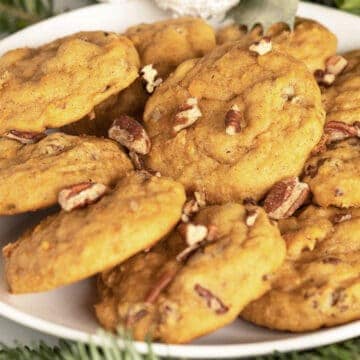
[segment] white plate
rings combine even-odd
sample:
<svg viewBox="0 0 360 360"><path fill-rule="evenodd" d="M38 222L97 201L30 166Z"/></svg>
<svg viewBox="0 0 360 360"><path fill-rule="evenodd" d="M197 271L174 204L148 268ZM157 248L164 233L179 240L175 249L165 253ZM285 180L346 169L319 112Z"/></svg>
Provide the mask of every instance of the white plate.
<svg viewBox="0 0 360 360"><path fill-rule="evenodd" d="M35 295L13 296L7 292L4 276L0 276L0 315L24 325L52 335L73 340L88 341L91 334L95 342L100 340L95 334L98 327L91 309L95 299L93 280L84 281L55 291ZM297 335L283 332L276 332L256 327L242 321L238 321L212 334L187 345L172 345L154 344L153 350L158 355L188 358L219 358L242 357L270 353L274 351L286 351L304 349L331 343L360 335L360 321L330 329L325 329L310 333ZM0 54L10 49L21 46L35 46L61 36L80 30L110 30L121 31L131 25L163 19L167 17L166 13L159 10L148 0L122 0L120 5L105 4L92 6L59 16L31 27L5 39L0 42ZM340 51L360 48L360 18L327 8L304 3L300 5L299 15L318 19L336 33L340 41L339 45ZM45 213L10 217L0 217L0 246L15 239L31 223L36 223ZM135 343L139 350L145 352L147 348L145 343ZM0 259L0 273L3 273L3 267Z"/></svg>

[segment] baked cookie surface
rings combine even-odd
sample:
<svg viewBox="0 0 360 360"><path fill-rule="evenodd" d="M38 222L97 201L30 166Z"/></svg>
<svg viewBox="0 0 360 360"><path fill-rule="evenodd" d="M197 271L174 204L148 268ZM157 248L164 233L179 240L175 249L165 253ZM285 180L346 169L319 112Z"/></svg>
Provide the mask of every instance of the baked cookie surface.
<svg viewBox="0 0 360 360"><path fill-rule="evenodd" d="M319 88L312 75L303 64L287 55L273 50L261 56L252 51L244 50L235 42L219 47L201 59L188 61L179 66L175 72L161 85L147 103L144 116L144 123L152 144L151 150L146 159L146 165L150 168L172 177L184 184L187 190L206 192L208 203L221 203L240 200L249 197L259 200L274 183L284 178L298 175L312 149L320 139L323 130L324 116Z"/></svg>
<svg viewBox="0 0 360 360"><path fill-rule="evenodd" d="M228 204L221 206L213 206L203 209L195 218L194 223L209 228L216 228L216 238L194 251L186 260L180 260L179 255L188 246L176 230L168 238L160 242L148 252L139 254L113 269L101 274L98 281L101 302L96 305L96 313L100 322L105 328L115 330L118 324L129 327L132 331L135 339L142 340L148 335L154 340L159 339L168 343L183 343L215 330L233 321L245 305L268 290L266 275L277 269L281 264L285 255L285 246L277 227L271 224L262 208L253 207L247 208L238 204ZM258 214L250 223L248 217L250 212Z"/></svg>
<svg viewBox="0 0 360 360"><path fill-rule="evenodd" d="M96 203L86 208L75 210L68 213L63 211L44 220L34 228L29 230L16 242L8 245L3 249L6 276L10 289L14 293L24 293L50 290L80 280L117 265L138 252L151 246L167 234L180 218L182 206L185 200L184 188L179 184L169 179L146 176L140 173L132 173L120 181L115 189L106 195Z"/></svg>
<svg viewBox="0 0 360 360"><path fill-rule="evenodd" d="M331 208L326 209L310 206L299 216L280 221L279 226L282 234L287 244L287 259L284 264L271 280L272 289L260 299L248 305L242 313L242 317L256 324L274 329L297 332L314 330L323 327L333 326L349 322L360 318L360 213L360 209L342 210Z"/></svg>
<svg viewBox="0 0 360 360"><path fill-rule="evenodd" d="M318 204L325 207L333 205L339 207L360 207L360 139L356 138L352 138L328 145L327 150L310 158L305 165L305 173L304 182L308 183L314 196L314 201Z"/></svg>
<svg viewBox="0 0 360 360"><path fill-rule="evenodd" d="M342 73L337 76L335 81L331 86L322 88L324 106L327 113L326 123L328 123L333 121L340 122L350 125L354 125L357 121L360 134L360 50L356 50L351 52L350 52L343 55L348 62L348 63Z"/></svg>
<svg viewBox="0 0 360 360"><path fill-rule="evenodd" d="M56 204L59 191L66 187L83 182L98 182L107 185L111 185L133 168L130 160L114 141L107 140L88 136L78 137L55 132L34 144L23 145L14 140L0 139L0 215L10 215L28 211L33 211Z"/></svg>
<svg viewBox="0 0 360 360"><path fill-rule="evenodd" d="M147 24L143 24L132 27L127 30L124 35L128 37L134 44L140 56L141 67L152 64L157 73L157 79L165 80L174 69L185 60L202 56L214 48L216 44L214 30L203 20L196 18L180 18ZM140 77L128 88L118 94L113 96L109 99L95 108L95 119L86 118L79 122L66 127L65 131L76 134L83 133L101 135L107 135L107 131L114 119L119 116L125 114L141 119L144 108L149 95L145 88L144 80Z"/></svg>
<svg viewBox="0 0 360 360"><path fill-rule="evenodd" d="M297 18L295 24L293 32L290 32L287 25L280 23L271 26L265 35L271 37L272 41L279 45L279 50L284 51L295 58L304 62L310 71L313 72L318 69L324 69L326 60L331 56L335 54L337 46L337 37L325 27L319 23L313 20L301 18ZM261 39L262 33L262 29L258 26L249 32L239 25L231 25L217 31L217 40L218 44L223 44L228 42L240 40L242 46L247 47L252 43Z"/></svg>
<svg viewBox="0 0 360 360"><path fill-rule="evenodd" d="M113 94L125 88L138 77L139 60L138 55L132 43L125 37L105 32L81 32L52 42L38 48L22 48L8 52L0 58L0 134L10 130L31 131L41 132L47 128L56 128L80 119L92 111L94 107Z"/></svg>

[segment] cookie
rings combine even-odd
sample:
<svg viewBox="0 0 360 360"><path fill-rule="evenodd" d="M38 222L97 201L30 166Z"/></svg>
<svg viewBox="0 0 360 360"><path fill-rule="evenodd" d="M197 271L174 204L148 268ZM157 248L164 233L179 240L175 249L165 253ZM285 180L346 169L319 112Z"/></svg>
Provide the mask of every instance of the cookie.
<svg viewBox="0 0 360 360"><path fill-rule="evenodd" d="M155 71L154 75L159 82L163 81L179 64L186 60L193 58L200 57L214 48L216 44L214 30L203 20L196 18L180 18L178 19L167 20L148 24L143 24L132 27L127 30L125 34L134 44L139 53L141 62L141 67L152 65ZM104 102L95 108L94 119L88 117L76 123L66 127L65 131L74 134L79 134L83 133L107 136L107 131L114 119L119 116L125 114L141 119L145 104L150 94L146 87L145 76L140 73L140 77L128 88ZM151 93L154 89L150 88Z"/></svg>
<svg viewBox="0 0 360 360"><path fill-rule="evenodd" d="M265 34L271 38L273 42L278 44L281 51L284 51L295 58L304 62L312 73L318 69L324 69L326 60L331 56L335 54L337 46L337 37L325 27L316 21L308 19L297 18L295 24L293 32L290 32L288 26L282 23L273 24ZM248 33L245 26L231 25L217 31L217 43L222 44L233 41L239 40L243 47L247 47L253 42L261 40L262 30L260 26L257 26Z"/></svg>
<svg viewBox="0 0 360 360"><path fill-rule="evenodd" d="M145 160L148 167L176 179L185 185L187 190L205 192L208 203L223 203L251 197L258 201L278 180L299 175L312 149L320 139L323 130L324 116L319 88L312 75L302 63L285 54L273 50L263 55L259 55L254 51L244 50L235 42L217 48L201 59L188 61L179 66L175 72L161 85L147 103L144 115L144 123L152 144L151 151Z"/></svg>
<svg viewBox="0 0 360 360"><path fill-rule="evenodd" d="M125 37L105 32L82 32L54 41L38 48L22 48L8 52L0 58L0 135L10 130L31 131L41 132L47 128L56 128L80 119L92 111L95 106L114 94L125 88L138 77L139 59L136 50L131 42Z"/></svg>
<svg viewBox="0 0 360 360"><path fill-rule="evenodd" d="M314 196L314 201L318 204L325 207L333 205L339 207L360 207L360 139L356 138L352 138L328 145L327 149L319 154L313 156L306 162L304 173L304 182L308 183Z"/></svg>
<svg viewBox="0 0 360 360"><path fill-rule="evenodd" d="M247 207L232 203L221 206L212 206L200 211L194 220L195 232L191 231L186 243L176 230L148 252L139 254L113 269L101 274L98 280L101 301L96 305L96 314L101 324L108 329L115 330L118 324L130 328L135 339L143 341L148 335L154 340L159 340L169 343L185 343L195 338L209 333L233 321L245 305L268 290L267 275L279 267L285 256L284 242L279 233L277 226L271 224L264 211L260 208L251 206ZM207 229L207 239L189 250L189 245L199 234L201 227Z"/></svg>
<svg viewBox="0 0 360 360"><path fill-rule="evenodd" d="M34 144L23 145L14 140L0 139L0 199L0 215L11 215L29 211L33 211L53 205L57 202L58 193L65 187L87 181L103 183L105 185L112 185L127 172L132 169L131 161L114 141L87 136L79 137L58 133L54 133Z"/></svg>
<svg viewBox="0 0 360 360"><path fill-rule="evenodd" d="M343 55L348 62L348 63L342 73L337 76L335 81L331 86L322 88L324 106L327 113L327 123L334 122L340 122L349 125L358 124L359 133L360 135L360 107L359 103L360 99L360 50L356 50Z"/></svg>
<svg viewBox="0 0 360 360"><path fill-rule="evenodd" d="M248 305L242 313L242 317L258 325L264 326L272 329L298 332L315 330L319 328L343 324L360 318L360 209L342 210L331 208L326 209L310 206L298 217L280 221L280 229L287 244L287 259L282 267L271 280L272 289L260 299Z"/></svg>
<svg viewBox="0 0 360 360"><path fill-rule="evenodd" d="M182 186L170 179L147 176L141 173L134 173L120 180L114 190L106 195L97 202L86 208L74 210L70 212L63 211L47 218L34 228L28 231L16 242L6 246L3 250L6 278L12 293L26 293L50 290L85 278L112 267L141 251L151 246L167 234L180 218L185 196Z"/></svg>

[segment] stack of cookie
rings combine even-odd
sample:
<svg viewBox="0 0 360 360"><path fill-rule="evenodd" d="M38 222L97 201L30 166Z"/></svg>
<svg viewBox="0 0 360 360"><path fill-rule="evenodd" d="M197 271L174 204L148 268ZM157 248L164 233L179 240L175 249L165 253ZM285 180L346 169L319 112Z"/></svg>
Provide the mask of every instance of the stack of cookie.
<svg viewBox="0 0 360 360"><path fill-rule="evenodd" d="M292 33L283 24L275 24L265 35L259 26L250 31L234 24L216 32L201 19L182 18L129 28L123 35L105 32L82 32L60 39L36 49L17 49L0 57L0 215L13 215L59 204L59 210L3 249L9 290L15 294L48 291L97 274L99 299L94 311L101 325L113 331L120 326L130 329L135 339L142 340L148 336L169 343L184 343L229 324L239 316L258 325L280 330L307 331L360 319L360 107L360 51L336 56L337 37L313 20L298 19Z"/></svg>

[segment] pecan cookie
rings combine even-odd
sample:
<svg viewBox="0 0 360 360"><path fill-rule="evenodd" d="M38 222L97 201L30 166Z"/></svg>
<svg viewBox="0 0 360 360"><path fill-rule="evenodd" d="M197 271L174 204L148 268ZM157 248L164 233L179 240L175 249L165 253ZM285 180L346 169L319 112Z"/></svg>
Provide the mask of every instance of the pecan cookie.
<svg viewBox="0 0 360 360"><path fill-rule="evenodd" d="M287 25L282 23L273 24L265 35L271 37L272 41L279 45L279 50L284 51L295 58L302 61L307 65L308 69L312 72L319 69L324 69L326 60L331 56L335 54L337 46L337 37L325 27L316 21L308 19L297 18L295 23L294 30L290 31ZM231 25L217 31L217 42L220 44L238 40L243 47L249 46L252 42L259 41L262 35L262 30L260 26L257 26L248 33L245 26Z"/></svg>
<svg viewBox="0 0 360 360"><path fill-rule="evenodd" d="M242 313L242 317L258 325L265 326L273 329L297 332L314 330L323 327L333 326L360 319L360 209L342 210L331 208L318 208L310 206L300 216L280 221L279 225L281 232L287 243L287 258L284 264L271 280L272 289L260 299L248 305Z"/></svg>
<svg viewBox="0 0 360 360"><path fill-rule="evenodd" d="M56 128L80 119L92 111L93 107L126 87L135 80L138 75L139 61L137 51L131 42L126 37L106 32L82 32L54 41L38 48L22 48L8 52L0 58L0 134L10 130L34 131L40 132L47 128Z"/></svg>
<svg viewBox="0 0 360 360"><path fill-rule="evenodd" d="M166 239L162 241L148 252L139 254L120 265L100 275L98 282L101 300L96 306L96 313L100 322L105 328L114 330L120 324L131 329L136 340L142 340L148 336L169 343L183 343L211 332L233 321L245 305L269 289L267 275L277 269L281 264L285 256L285 246L277 227L271 224L262 208L251 206L246 207L232 203L221 206L212 206L201 210L192 223L183 224Z"/></svg>
<svg viewBox="0 0 360 360"><path fill-rule="evenodd" d="M188 190L205 192L208 203L221 203L240 200L249 197L258 200L278 181L284 178L299 175L308 156L321 137L325 116L321 102L320 90L312 75L303 64L286 54L271 50L271 43L264 43L245 51L235 42L223 45L201 59L184 62L157 90L147 103L144 116L144 122L153 147L146 159L146 166L181 181ZM269 52L259 55L265 48Z"/></svg>
<svg viewBox="0 0 360 360"><path fill-rule="evenodd" d="M304 173L304 182L310 185L311 190L314 196L314 201L320 205L326 207L331 205L341 207L360 207L360 139L356 138L352 138L334 143L328 145L327 149L319 154L313 156L306 162Z"/></svg>
<svg viewBox="0 0 360 360"><path fill-rule="evenodd" d="M82 209L78 209L68 212L63 211L47 218L34 228L28 231L16 242L8 245L3 250L6 277L12 293L36 292L50 290L85 278L112 267L141 251L151 246L167 234L180 218L183 204L185 200L185 194L182 186L170 179L154 177L148 174L134 172L121 180L114 190L104 195L97 203Z"/></svg>
<svg viewBox="0 0 360 360"><path fill-rule="evenodd" d="M113 184L133 167L129 159L116 143L109 140L87 136L79 137L58 133L54 133L34 144L23 145L16 141L8 139L0 139L0 215L10 215L28 211L33 211L56 204L59 191L66 187L86 181L102 183L106 185Z"/></svg>
<svg viewBox="0 0 360 360"><path fill-rule="evenodd" d="M323 87L323 101L327 115L326 123L330 133L334 126L338 128L343 124L349 125L355 127L354 131L358 131L357 136L360 136L360 55L360 50L356 50L343 55L348 63L344 70L337 76L333 84L327 87ZM346 133L346 127L342 126L342 127Z"/></svg>
<svg viewBox="0 0 360 360"><path fill-rule="evenodd" d="M139 53L142 67L139 78L128 88L96 107L93 115L94 119L88 117L76 123L66 127L65 131L75 134L83 133L101 135L107 135L107 131L113 121L119 116L124 114L141 118L146 101L156 88L179 64L188 59L200 57L214 48L216 44L214 30L203 20L196 18L180 18L152 23L139 25L129 28L124 34L133 42Z"/></svg>

